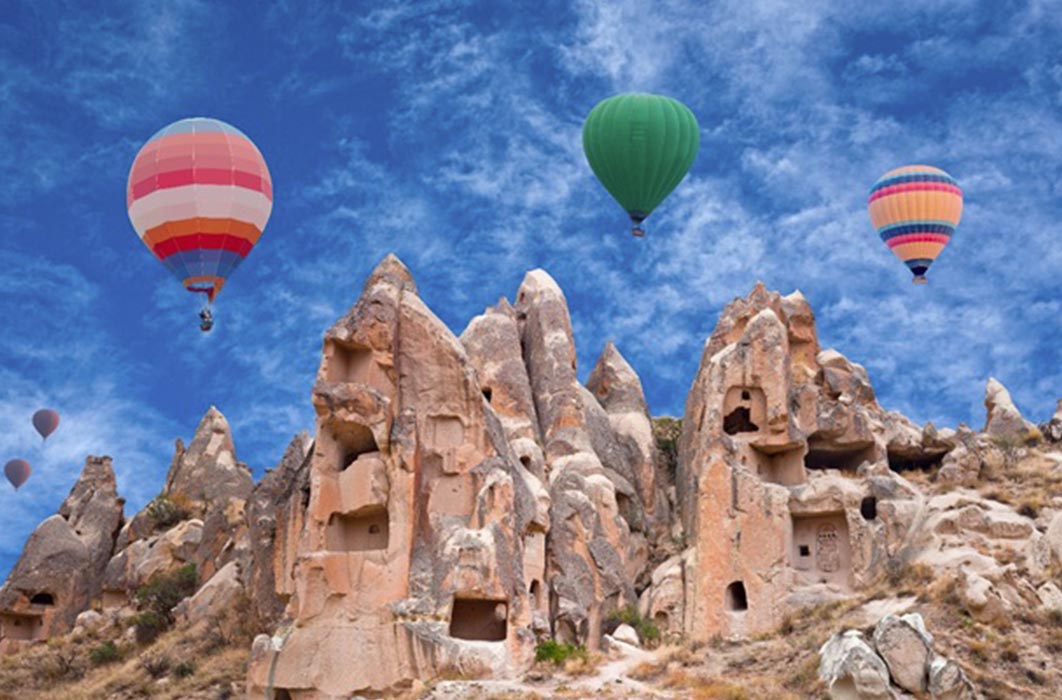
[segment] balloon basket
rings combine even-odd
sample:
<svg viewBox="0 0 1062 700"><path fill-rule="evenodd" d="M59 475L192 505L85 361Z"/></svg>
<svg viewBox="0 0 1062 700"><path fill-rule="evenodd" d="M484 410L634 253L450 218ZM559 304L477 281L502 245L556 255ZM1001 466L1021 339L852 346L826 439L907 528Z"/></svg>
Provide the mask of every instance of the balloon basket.
<svg viewBox="0 0 1062 700"><path fill-rule="evenodd" d="M915 277L912 281L913 284L920 285L924 285L928 283L928 279L925 277Z"/></svg>

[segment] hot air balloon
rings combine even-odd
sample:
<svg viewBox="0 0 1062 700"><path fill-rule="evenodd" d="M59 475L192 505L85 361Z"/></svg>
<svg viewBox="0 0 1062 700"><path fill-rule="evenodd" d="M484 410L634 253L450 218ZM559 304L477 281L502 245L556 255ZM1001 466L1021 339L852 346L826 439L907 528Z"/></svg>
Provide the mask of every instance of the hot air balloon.
<svg viewBox="0 0 1062 700"><path fill-rule="evenodd" d="M35 412L32 418L32 422L38 433L42 436L42 440L46 439L51 434L56 430L59 424L59 416L56 411L49 409L42 409Z"/></svg>
<svg viewBox="0 0 1062 700"><path fill-rule="evenodd" d="M17 491L29 478L31 471L29 463L21 459L12 459L6 463L4 470L5 476Z"/></svg>
<svg viewBox="0 0 1062 700"><path fill-rule="evenodd" d="M157 132L140 150L130 170L127 187L127 205L130 219L141 240L188 291L206 294L207 305L201 313L201 329L208 332L214 323L209 307L229 277L258 241L271 213L273 196L271 179L265 161L255 145L239 130L219 120L207 118L191 118L178 121Z"/></svg>
<svg viewBox="0 0 1062 700"><path fill-rule="evenodd" d="M695 116L685 105L671 98L652 94L621 94L603 100L592 109L583 125L583 146L586 157L594 173L605 188L629 215L633 225L632 233L637 236L645 235L640 223L676 188L691 166L699 149L699 128Z"/></svg>
<svg viewBox="0 0 1062 700"><path fill-rule="evenodd" d="M908 266L914 275L913 283L927 284L925 273L949 241L961 218L963 199L962 192L957 183L949 174L938 168L925 165L909 165L891 170L881 177L869 191L868 206L871 220L880 237L896 256Z"/></svg>

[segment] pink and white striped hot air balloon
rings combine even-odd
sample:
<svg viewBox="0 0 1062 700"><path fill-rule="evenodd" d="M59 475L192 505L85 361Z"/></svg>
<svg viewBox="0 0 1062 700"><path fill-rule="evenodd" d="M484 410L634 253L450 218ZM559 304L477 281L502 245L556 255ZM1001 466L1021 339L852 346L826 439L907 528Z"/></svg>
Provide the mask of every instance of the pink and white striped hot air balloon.
<svg viewBox="0 0 1062 700"><path fill-rule="evenodd" d="M130 170L127 188L127 202L129 217L141 240L190 292L205 293L210 304L221 290L227 279L256 244L270 216L273 202L272 183L265 161L255 145L239 130L219 120L207 118L189 118L173 123L155 134L140 150ZM201 313L203 331L211 330L212 319L208 306Z"/></svg>

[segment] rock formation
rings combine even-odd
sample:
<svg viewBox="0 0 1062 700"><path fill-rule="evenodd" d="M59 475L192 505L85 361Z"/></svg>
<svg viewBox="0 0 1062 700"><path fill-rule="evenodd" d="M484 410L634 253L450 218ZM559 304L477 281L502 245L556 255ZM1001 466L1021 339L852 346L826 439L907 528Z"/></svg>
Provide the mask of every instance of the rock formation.
<svg viewBox="0 0 1062 700"><path fill-rule="evenodd" d="M159 577L195 565L195 589L166 615L198 633L234 610L257 632L247 676L248 697L316 699L388 695L443 675L516 678L530 667L537 643L549 638L578 645L632 648L651 621L668 640L748 639L772 633L816 605L878 594L879 586L923 567L949 586L949 598L978 624L994 625L1025 613L1049 618L1062 608L1062 499L1050 492L1062 473L1062 453L1035 452L1026 474L1044 488L1023 498L976 491L981 482L1007 474L1042 432L1047 441L1062 440L1062 409L1038 431L1018 412L1002 384L988 381L985 431L920 426L879 406L865 368L819 345L812 308L798 291L785 297L760 285L727 306L705 347L681 419L651 419L639 377L614 344L605 345L584 386L578 381L572 323L563 291L542 269L527 273L511 305L504 297L455 336L425 305L408 270L391 255L374 270L355 305L326 332L311 400L317 417L313 433L295 436L278 464L256 484L237 456L228 422L211 406L186 449L179 439L164 487L149 505L125 522L109 459L92 457L58 514L40 524L0 594L0 652L67 632L125 634L128 620L145 608L134 592ZM870 637L848 630L823 645L819 671L834 698L978 697L959 662L939 657L919 615L885 616ZM1047 651L1029 650L1041 669L1050 665Z"/></svg>
<svg viewBox="0 0 1062 700"><path fill-rule="evenodd" d="M921 431L879 408L865 370L832 350L819 351L812 310L799 292L783 297L758 285L748 297L729 304L707 344L687 402L679 451L678 495L690 551L684 561L684 604L651 588L642 598L643 614L654 616L663 611L670 619L681 606L681 632L703 641L717 634L742 637L774 630L788 609L839 596L870 582L896 554L920 505L920 494L890 469L918 468L926 459L940 458L932 431ZM671 612L657 608L664 599Z"/></svg>
<svg viewBox="0 0 1062 700"><path fill-rule="evenodd" d="M983 432L990 437L1000 439L1010 439L1023 442L1029 438L1037 430L1035 425L1023 418L1020 412L1014 404L1008 391L996 378L989 378L987 383L984 402L987 410L986 424Z"/></svg>
<svg viewBox="0 0 1062 700"><path fill-rule="evenodd" d="M909 614L901 617L888 615L877 624L869 643L858 630L841 631L829 639L820 650L819 674L826 684L830 697L836 700L885 700L908 696L902 690L923 698L928 693L933 700L976 700L981 697L958 664L940 656L932 648L932 638L919 614Z"/></svg>
<svg viewBox="0 0 1062 700"><path fill-rule="evenodd" d="M657 455L649 415L637 376L614 347L606 347L586 389L576 378L574 341L564 295L544 271L528 272L513 306L504 300L472 321L459 340L424 305L406 268L391 256L370 276L359 303L325 335L324 353L313 398L318 417L310 474L309 504L296 558L294 590L278 635L257 642L250 675L253 692L323 693L388 692L416 678L431 678L451 668L464 673L511 676L527 666L537 639L544 635L596 647L609 614L637 600L634 584L648 561L650 540L667 527L667 504L656 478ZM341 677L329 669L347 668Z"/></svg>
<svg viewBox="0 0 1062 700"><path fill-rule="evenodd" d="M56 514L42 522L30 536L19 560L0 591L0 653L16 651L23 643L43 639L69 631L78 616L100 592L103 573L111 554L116 533L122 522L123 502L118 496L110 457L88 457L80 477Z"/></svg>

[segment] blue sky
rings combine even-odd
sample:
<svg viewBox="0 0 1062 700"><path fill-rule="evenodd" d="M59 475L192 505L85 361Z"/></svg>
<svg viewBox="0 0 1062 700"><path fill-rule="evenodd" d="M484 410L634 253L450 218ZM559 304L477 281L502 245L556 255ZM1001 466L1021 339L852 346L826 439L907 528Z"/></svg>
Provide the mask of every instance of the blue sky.
<svg viewBox="0 0 1062 700"><path fill-rule="evenodd" d="M764 0L480 3L460 2L264 3L188 2L6 3L0 26L0 273L5 332L0 335L0 457L30 459L35 475L19 493L0 488L0 574L12 565L32 527L58 508L89 454L111 454L131 514L161 489L177 435L187 440L210 403L217 405L232 423L238 454L258 475L276 463L292 434L313 424L309 393L319 359L321 333L355 301L368 272L390 250L409 265L425 300L455 333L502 295L512 296L526 270L543 266L567 292L584 379L605 341L613 340L640 374L654 414L680 414L705 341L726 302L762 281L781 292L802 289L816 311L821 342L866 365L882 403L922 423L983 425L983 385L990 374L1004 382L1027 417L1042 422L1062 394L1062 245L1062 2L1042 1L867 3ZM216 331L203 337L195 327L199 298L185 292L138 241L124 210L126 175L138 148L159 128L182 117L202 115L233 123L257 143L272 171L276 206L261 241L219 296ZM645 239L631 238L624 215L592 177L581 150L581 121L598 100L628 90L664 93L688 104L701 122L701 150L689 176L648 221ZM958 178L967 199L962 224L922 288L875 237L864 208L867 189L885 170L914 161L935 164ZM59 409L63 424L42 451L29 419L40 405Z"/></svg>

